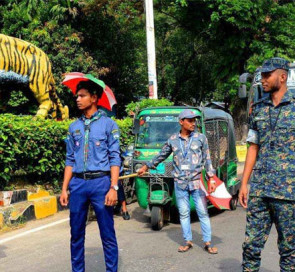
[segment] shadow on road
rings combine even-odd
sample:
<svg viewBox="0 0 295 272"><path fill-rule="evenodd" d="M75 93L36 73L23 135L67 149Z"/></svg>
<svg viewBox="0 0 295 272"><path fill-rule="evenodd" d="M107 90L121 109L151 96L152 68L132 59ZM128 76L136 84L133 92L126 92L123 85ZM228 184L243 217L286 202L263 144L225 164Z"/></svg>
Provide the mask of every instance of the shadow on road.
<svg viewBox="0 0 295 272"><path fill-rule="evenodd" d="M219 271L234 272L241 271L242 269L241 263L237 260L232 258L226 258L228 259L224 259L219 262L219 267L217 268L221 270ZM258 271L263 272L274 272L273 270L265 269L266 268L262 268Z"/></svg>
<svg viewBox="0 0 295 272"><path fill-rule="evenodd" d="M104 272L106 271L105 264L103 249L99 247L89 247L85 247L85 263L86 271L99 272ZM119 253L119 264L118 271L122 271L120 269L121 260L122 262L121 257ZM100 240L99 242L99 237L97 240L99 246Z"/></svg>
<svg viewBox="0 0 295 272"><path fill-rule="evenodd" d="M242 263L237 260L232 258L226 258L228 259L224 259L219 262L219 267L217 268L221 270L219 271L223 271L232 272L241 271L242 269L241 264Z"/></svg>
<svg viewBox="0 0 295 272"><path fill-rule="evenodd" d="M1 245L0 248L0 259L3 258L7 257L7 255L5 253L6 246Z"/></svg>
<svg viewBox="0 0 295 272"><path fill-rule="evenodd" d="M182 234L181 225L179 224L169 223L165 225L165 226L160 232L165 234L168 238L176 243L176 244L181 245L185 242L184 241ZM204 243L202 239L201 229L199 224L192 224L191 226L192 230L193 242L194 246L203 249ZM222 239L219 237L212 234L212 244L217 245L221 243L222 243ZM159 231L154 231L157 232Z"/></svg>
<svg viewBox="0 0 295 272"><path fill-rule="evenodd" d="M145 228L149 228L151 227L150 224L150 217L146 216L143 215L144 211L145 210L139 207L136 207L136 208L132 210L132 219L133 219L141 223L145 223L147 224L143 227Z"/></svg>

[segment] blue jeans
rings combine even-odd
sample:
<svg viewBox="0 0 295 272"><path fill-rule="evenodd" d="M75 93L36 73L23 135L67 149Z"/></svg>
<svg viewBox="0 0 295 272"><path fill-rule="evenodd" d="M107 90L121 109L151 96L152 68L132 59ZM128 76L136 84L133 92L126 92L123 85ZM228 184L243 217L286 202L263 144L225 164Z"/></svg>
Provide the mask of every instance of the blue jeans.
<svg viewBox="0 0 295 272"><path fill-rule="evenodd" d="M207 202L205 194L201 189L197 190L189 191L188 187L184 190L178 187L175 181L174 185L176 200L180 216L180 221L183 233L183 237L185 241L192 241L192 235L190 217L190 194L194 202L200 223L203 237L203 241L206 243L211 241L211 228L210 221L207 208Z"/></svg>
<svg viewBox="0 0 295 272"><path fill-rule="evenodd" d="M91 203L95 211L99 228L105 257L106 269L107 272L117 272L118 266L118 248L115 234L113 216L113 207L103 205L105 202L105 196L109 190L110 186L110 176L105 176L94 179L88 180L73 177L69 184L70 196L70 214L71 236L71 250L72 272L85 272L84 250L85 232L86 222L89 204Z"/></svg>

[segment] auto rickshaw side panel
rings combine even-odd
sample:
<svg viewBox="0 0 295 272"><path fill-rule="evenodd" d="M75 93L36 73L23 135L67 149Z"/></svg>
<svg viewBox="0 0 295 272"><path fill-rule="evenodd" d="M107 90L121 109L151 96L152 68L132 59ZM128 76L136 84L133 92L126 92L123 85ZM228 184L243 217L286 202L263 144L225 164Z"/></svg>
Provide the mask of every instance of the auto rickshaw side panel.
<svg viewBox="0 0 295 272"><path fill-rule="evenodd" d="M143 178L136 177L135 180L135 184L136 194L139 206L144 209L146 209L148 206L148 201L149 187L147 179Z"/></svg>
<svg viewBox="0 0 295 272"><path fill-rule="evenodd" d="M227 188L231 195L236 195L238 191L240 186L240 182L237 178L237 156L236 151L235 142L234 124L231 115L221 110L216 109L204 108L204 123L206 131L205 133L207 137L208 141L211 158L213 166L217 170L217 175L221 180L225 182Z"/></svg>

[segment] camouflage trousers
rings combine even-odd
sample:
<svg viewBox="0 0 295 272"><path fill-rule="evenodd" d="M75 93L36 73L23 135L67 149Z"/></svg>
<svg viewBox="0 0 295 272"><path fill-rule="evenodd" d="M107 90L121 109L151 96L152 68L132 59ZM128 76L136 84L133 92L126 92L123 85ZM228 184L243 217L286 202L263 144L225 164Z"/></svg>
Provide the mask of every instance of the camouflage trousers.
<svg viewBox="0 0 295 272"><path fill-rule="evenodd" d="M295 271L295 201L291 201L276 199L250 196L248 201L247 218L245 241L243 244L243 271L255 272L259 271L261 259L261 252L267 240L273 223L275 224L278 235L278 245L280 257L280 272L286 272Z"/></svg>

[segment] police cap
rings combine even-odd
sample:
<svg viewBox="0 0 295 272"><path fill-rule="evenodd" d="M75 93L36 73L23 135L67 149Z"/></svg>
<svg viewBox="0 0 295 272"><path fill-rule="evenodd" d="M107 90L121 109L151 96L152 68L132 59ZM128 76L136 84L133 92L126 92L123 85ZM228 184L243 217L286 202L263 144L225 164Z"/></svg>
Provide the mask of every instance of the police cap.
<svg viewBox="0 0 295 272"><path fill-rule="evenodd" d="M264 62L260 71L263 73L271 72L277 69L280 69L289 70L289 64L290 62L282 58L276 57L269 59L264 61Z"/></svg>

